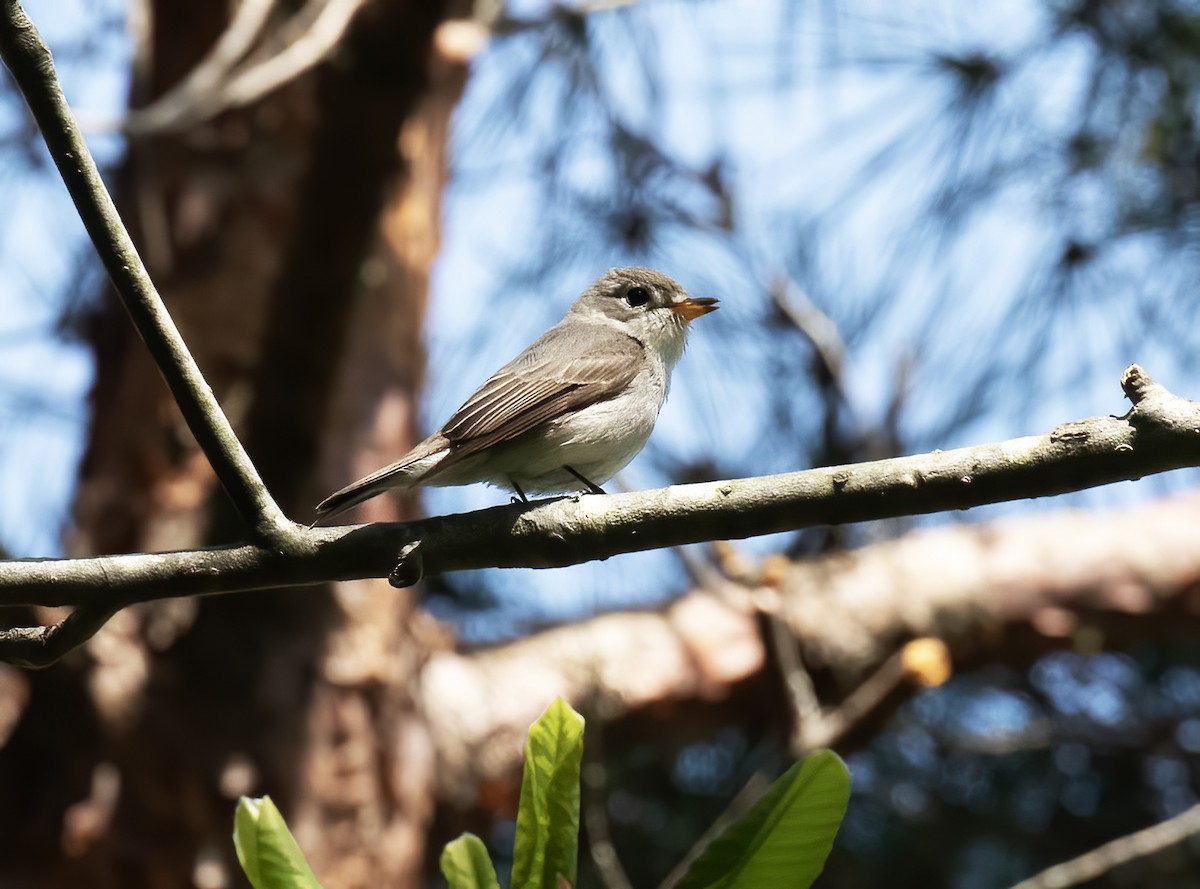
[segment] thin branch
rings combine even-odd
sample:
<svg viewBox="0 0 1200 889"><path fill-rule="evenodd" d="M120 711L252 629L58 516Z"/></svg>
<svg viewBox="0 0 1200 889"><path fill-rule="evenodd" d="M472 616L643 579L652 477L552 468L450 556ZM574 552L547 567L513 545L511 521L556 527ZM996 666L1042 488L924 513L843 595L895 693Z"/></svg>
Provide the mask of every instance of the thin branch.
<svg viewBox="0 0 1200 889"><path fill-rule="evenodd" d="M822 373L843 405L849 405L845 384L846 347L835 322L814 303L807 293L785 276L780 276L768 289L768 294L783 317L800 333L808 339Z"/></svg>
<svg viewBox="0 0 1200 889"><path fill-rule="evenodd" d="M846 734L880 706L908 675L904 667L901 652L895 652L874 672L837 706L817 709L808 722L797 725L792 740L792 753L797 756L804 755L820 748L833 746ZM789 635L791 645L798 645L797 640Z"/></svg>
<svg viewBox="0 0 1200 889"><path fill-rule="evenodd" d="M122 223L58 83L50 52L17 0L0 0L0 56L13 74L41 130L52 157L122 301L166 381L188 425L234 505L258 539L277 540L289 531L288 522L266 489L177 330Z"/></svg>
<svg viewBox="0 0 1200 889"><path fill-rule="evenodd" d="M243 545L184 552L0 563L0 605L78 605L98 603L117 608L142 601L387 576L397 585L412 584L430 573L491 567L561 567L625 553L718 539L742 538L819 525L867 521L1052 495L1200 464L1200 405L1169 393L1135 365L1125 372L1122 385L1135 407L1124 417L1093 418L1065 424L1047 434L957 450L779 475L685 485L635 493L565 497L402 523L307 529L293 525L275 545ZM9 656L0 639L0 662Z"/></svg>
<svg viewBox="0 0 1200 889"><path fill-rule="evenodd" d="M1063 889L1093 880L1121 865L1158 852L1184 840L1200 831L1200 805L1194 805L1176 816L1145 829L1114 840L1076 858L1051 867L1013 886L1012 889Z"/></svg>
<svg viewBox="0 0 1200 889"><path fill-rule="evenodd" d="M767 621L779 669L784 679L792 708L793 725L789 743L792 755L800 757L823 747L831 747L875 710L907 679L914 679L925 685L941 684L949 675L949 654L940 640L921 640L907 645L890 655L873 673L836 706L822 707L801 655L801 641L780 613L767 611L763 613ZM928 681L912 668L909 653L913 647L937 647L945 667L944 673L934 681Z"/></svg>
<svg viewBox="0 0 1200 889"><path fill-rule="evenodd" d="M612 840L608 815L607 771L603 754L603 717L591 712L594 708L589 708L584 751L585 761L581 777L583 792L582 815L585 828L589 853L601 882L606 889L633 889L622 865Z"/></svg>
<svg viewBox="0 0 1200 889"><path fill-rule="evenodd" d="M779 669L784 681L792 711L792 734L790 741L793 754L799 756L809 752L813 746L808 739L813 733L814 723L824 724L821 706L810 675L804 665L799 643L784 620L775 614L767 613L766 619Z"/></svg>
<svg viewBox="0 0 1200 889"><path fill-rule="evenodd" d="M89 639L120 609L119 605L103 602L78 606L65 620L53 625L28 628L23 627L0 631L0 651L5 662L28 668L42 668L54 663Z"/></svg>

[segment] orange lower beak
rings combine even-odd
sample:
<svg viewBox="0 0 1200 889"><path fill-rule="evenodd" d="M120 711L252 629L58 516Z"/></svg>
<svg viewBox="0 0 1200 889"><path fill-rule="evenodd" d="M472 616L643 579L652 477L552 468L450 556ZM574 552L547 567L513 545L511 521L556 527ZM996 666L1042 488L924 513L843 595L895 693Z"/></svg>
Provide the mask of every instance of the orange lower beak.
<svg viewBox="0 0 1200 889"><path fill-rule="evenodd" d="M717 298L701 297L689 297L681 301L675 303L670 307L676 314L689 321L714 311L719 307Z"/></svg>

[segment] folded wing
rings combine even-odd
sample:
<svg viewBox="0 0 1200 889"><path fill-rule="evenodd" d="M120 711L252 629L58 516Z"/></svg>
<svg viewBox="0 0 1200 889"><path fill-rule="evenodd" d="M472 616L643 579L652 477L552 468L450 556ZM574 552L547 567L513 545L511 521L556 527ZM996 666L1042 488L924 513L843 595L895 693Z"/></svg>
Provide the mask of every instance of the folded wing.
<svg viewBox="0 0 1200 889"><path fill-rule="evenodd" d="M613 397L625 389L643 366L644 348L637 339L607 327L599 326L589 333L587 351L579 351L577 336L562 333L559 327L552 328L519 356L496 372L461 406L440 431L450 444L450 453L431 475L474 453L514 440L553 419Z"/></svg>

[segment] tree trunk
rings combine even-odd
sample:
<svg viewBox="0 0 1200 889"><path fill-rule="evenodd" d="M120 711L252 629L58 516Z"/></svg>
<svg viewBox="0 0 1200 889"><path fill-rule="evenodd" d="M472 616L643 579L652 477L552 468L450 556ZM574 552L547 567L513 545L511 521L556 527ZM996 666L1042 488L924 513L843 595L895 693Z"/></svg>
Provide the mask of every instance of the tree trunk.
<svg viewBox="0 0 1200 889"><path fill-rule="evenodd" d="M331 61L245 108L177 133L135 139L119 179L118 202L177 323L279 503L303 522L322 493L411 446L424 359L420 344L429 265L436 253L448 120L465 80L465 63L436 52L436 27L450 12L448 3L380 0L363 6ZM11 800L29 800L30 807L5 806L2 874L7 880L43 885L179 886L240 884L229 838L237 795L270 793L283 807L328 886L417 885L424 865L424 832L433 809L428 746L410 698L411 675L428 643L413 636L412 595L359 583L337 590L293 591L138 607L121 614L78 655L42 674L3 674L26 704L0 757L0 776ZM242 533L140 342L115 302L106 298L90 328L97 361L90 439L81 471L70 550L79 555L188 547ZM201 59L226 25L222 4L158 3L138 68L135 104L159 95ZM412 502L382 501L371 506L371 519L410 515Z"/></svg>

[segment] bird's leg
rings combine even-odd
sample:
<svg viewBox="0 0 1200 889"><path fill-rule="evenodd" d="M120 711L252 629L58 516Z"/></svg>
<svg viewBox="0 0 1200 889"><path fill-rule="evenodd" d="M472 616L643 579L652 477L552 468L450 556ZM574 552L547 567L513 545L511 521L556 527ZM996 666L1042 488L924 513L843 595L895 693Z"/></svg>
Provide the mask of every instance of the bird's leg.
<svg viewBox="0 0 1200 889"><path fill-rule="evenodd" d="M587 487L589 493L596 494L606 494L603 488L597 485L568 465L563 465L564 469Z"/></svg>
<svg viewBox="0 0 1200 889"><path fill-rule="evenodd" d="M511 503L527 503L528 500L523 490L519 484L515 479L510 478L509 480L516 494L510 500Z"/></svg>

